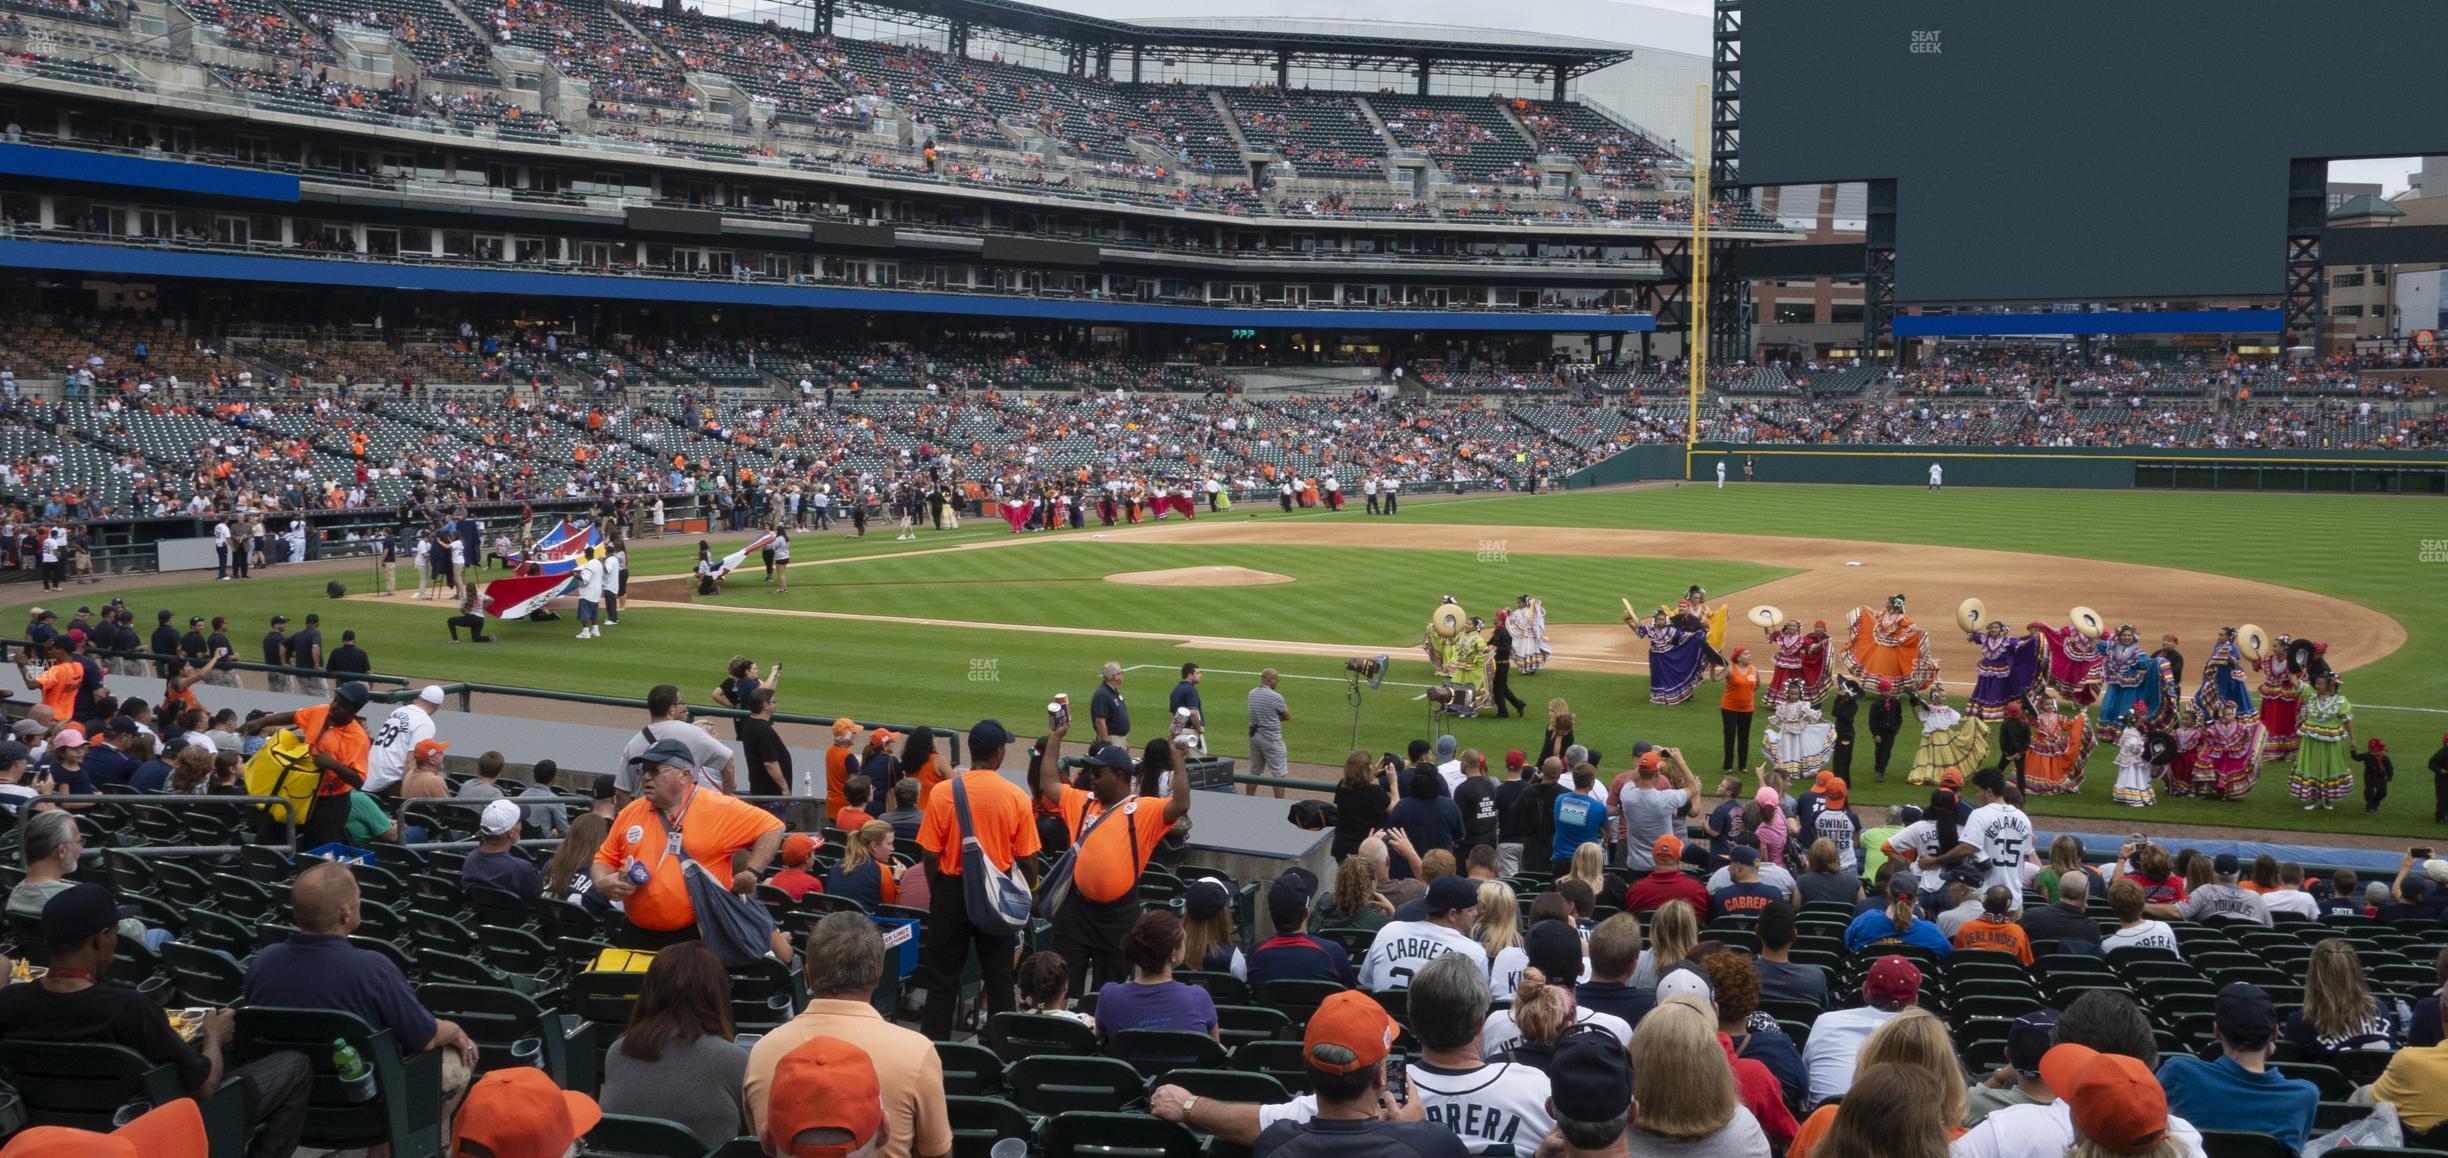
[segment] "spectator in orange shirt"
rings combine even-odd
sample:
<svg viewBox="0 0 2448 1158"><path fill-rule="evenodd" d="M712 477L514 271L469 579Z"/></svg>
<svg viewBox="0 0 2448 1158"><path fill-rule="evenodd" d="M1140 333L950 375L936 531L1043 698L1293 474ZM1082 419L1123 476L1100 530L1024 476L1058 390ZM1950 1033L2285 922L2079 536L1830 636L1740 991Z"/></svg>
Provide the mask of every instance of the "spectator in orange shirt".
<svg viewBox="0 0 2448 1158"><path fill-rule="evenodd" d="M832 825L845 833L856 832L873 818L866 810L866 806L871 798L872 790L870 782L865 775L850 777L845 786L843 806L833 815Z"/></svg>
<svg viewBox="0 0 2448 1158"><path fill-rule="evenodd" d="M1161 809L1144 808L1145 799L1136 793L1135 767L1127 750L1111 744L1090 753L1087 790L1062 784L1057 753L1065 725L1052 730L1032 767L1030 779L1041 801L1052 803L1074 848L1072 888L1053 913L1049 948L1062 954L1069 966L1072 992L1086 992L1091 964L1100 983L1129 981L1135 976L1121 953L1121 942L1141 913L1137 884L1157 845L1191 809L1189 776L1176 774Z"/></svg>
<svg viewBox="0 0 2448 1158"><path fill-rule="evenodd" d="M47 665L40 677L28 672L22 655L17 660L17 666L26 687L39 692L43 704L50 708L56 720L67 721L76 719L75 704L83 676L82 665L73 661L68 654L69 645L64 635L49 640L44 649Z"/></svg>
<svg viewBox="0 0 2448 1158"><path fill-rule="evenodd" d="M685 742L665 739L647 746L636 759L640 794L618 813L590 871L595 890L609 900L625 900L625 922L612 941L622 948L657 949L699 937L696 913L683 876L684 861L695 861L701 869L736 890L749 890L778 853L784 837L781 820L757 807L715 790L701 790L697 781L698 760ZM745 853L746 867L734 872L734 857ZM788 940L777 934L779 945L787 951Z"/></svg>
<svg viewBox="0 0 2448 1158"><path fill-rule="evenodd" d="M1951 943L1958 949L1977 949L2001 952L2014 956L2021 964L2028 966L2035 963L2027 932L2018 924L2013 891L2002 885L1989 887L1983 895L1981 915L1967 922L1957 931Z"/></svg>
<svg viewBox="0 0 2448 1158"><path fill-rule="evenodd" d="M1723 771L1732 773L1750 767L1748 757L1758 675L1750 659L1749 649L1737 647L1733 651L1724 672L1725 688L1721 696Z"/></svg>
<svg viewBox="0 0 2448 1158"><path fill-rule="evenodd" d="M257 718L242 727L241 735L257 735L282 727L294 727L307 744L320 779L315 792L316 801L297 829L298 847L306 849L345 841L347 819L351 810L346 796L364 784L370 751L370 737L357 717L371 696L368 686L352 679L337 686L330 703ZM278 824L268 824L263 840L286 839Z"/></svg>
<svg viewBox="0 0 2448 1158"><path fill-rule="evenodd" d="M835 720L831 728L832 741L825 753L825 783L828 803L837 804L846 800L846 784L860 767L856 746L861 730L855 721L842 717Z"/></svg>
<svg viewBox="0 0 2448 1158"><path fill-rule="evenodd" d="M921 1019L926 1036L937 1041L951 1040L965 968L974 946L981 973L980 1004L987 1014L1015 1009L1014 968L1020 937L973 923L968 913L962 856L964 838L974 835L990 868L1006 873L1016 865L1033 881L1040 838L1027 793L997 772L1012 735L996 720L982 720L970 730L968 749L974 766L928 791L919 836L929 900L920 964L929 996ZM966 832L957 796L965 795L975 832ZM1044 746L1054 748L1057 738L1049 737Z"/></svg>

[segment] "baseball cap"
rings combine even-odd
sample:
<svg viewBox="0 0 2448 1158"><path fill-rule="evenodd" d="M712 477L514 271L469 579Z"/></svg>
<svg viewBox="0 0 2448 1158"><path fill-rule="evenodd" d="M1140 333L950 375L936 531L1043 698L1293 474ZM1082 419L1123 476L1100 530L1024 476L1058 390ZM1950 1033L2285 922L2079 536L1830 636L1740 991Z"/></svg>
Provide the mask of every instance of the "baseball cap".
<svg viewBox="0 0 2448 1158"><path fill-rule="evenodd" d="M2043 1007L2019 1017L2008 1029L2007 1052L2009 1064L2019 1073L2027 1077L2037 1077L2042 1059L2052 1046L2059 1013L2054 1009Z"/></svg>
<svg viewBox="0 0 2448 1158"><path fill-rule="evenodd" d="M274 615L269 622L276 626L285 624L289 622L289 618L284 615Z"/></svg>
<svg viewBox="0 0 2448 1158"><path fill-rule="evenodd" d="M846 717L835 718L831 728L831 733L836 740L848 737L853 737L861 730L857 722Z"/></svg>
<svg viewBox="0 0 2448 1158"><path fill-rule="evenodd" d="M1552 984L1569 987L1576 984L1583 970L1583 945L1577 931L1569 921L1550 919L1539 922L1530 929L1524 939L1524 950L1528 964L1544 973Z"/></svg>
<svg viewBox="0 0 2448 1158"><path fill-rule="evenodd" d="M1452 734L1448 733L1437 738L1434 750L1436 757L1440 762L1454 758L1458 752L1458 741Z"/></svg>
<svg viewBox="0 0 2448 1158"><path fill-rule="evenodd" d="M1825 791L1830 785L1841 782L1832 770L1823 769L1817 772L1814 777L1812 791Z"/></svg>
<svg viewBox="0 0 2448 1158"><path fill-rule="evenodd" d="M1951 885L1960 884L1973 889L1981 889L1987 878L1982 871L1967 864L1957 864L1948 868L1943 875L1944 882Z"/></svg>
<svg viewBox="0 0 2448 1158"><path fill-rule="evenodd" d="M781 859L785 865L793 867L803 866L808 863L818 845L816 838L811 835L803 833L795 833L786 838L781 848Z"/></svg>
<svg viewBox="0 0 2448 1158"><path fill-rule="evenodd" d="M771 1080L764 1137L764 1154L818 1158L839 1158L860 1151L884 1131L885 1119L879 1080L868 1052L838 1037L818 1036L794 1048L778 1062Z"/></svg>
<svg viewBox="0 0 2448 1158"><path fill-rule="evenodd" d="M1823 806L1832 810L1842 810L1848 799L1848 788L1842 780L1835 780L1821 791Z"/></svg>
<svg viewBox="0 0 2448 1158"><path fill-rule="evenodd" d="M2229 983L2218 992L2214 1008L2214 1025L2221 1037L2238 1046L2253 1047L2267 1042L2277 1030L2277 1020L2274 1004L2266 992L2251 983L2239 981Z"/></svg>
<svg viewBox="0 0 2448 1158"><path fill-rule="evenodd" d="M1298 865L1293 865L1286 868L1277 878L1277 883L1290 883L1306 895L1315 896L1321 884L1318 874Z"/></svg>
<svg viewBox="0 0 2448 1158"><path fill-rule="evenodd" d="M968 743L971 752L1000 749L1011 744L1015 738L997 719L981 719L968 732Z"/></svg>
<svg viewBox="0 0 2448 1158"><path fill-rule="evenodd" d="M119 906L110 892L101 885L81 882L57 894L42 906L40 922L44 943L55 948L79 943L137 913L136 908Z"/></svg>
<svg viewBox="0 0 2448 1158"><path fill-rule="evenodd" d="M2448 860L2434 858L2425 861L2422 866L2425 875L2435 882L2448 884Z"/></svg>
<svg viewBox="0 0 2448 1158"><path fill-rule="evenodd" d="M53 739L51 747L55 749L83 747L87 741L85 734L77 728L63 728Z"/></svg>
<svg viewBox="0 0 2448 1158"><path fill-rule="evenodd" d="M519 824L523 814L520 806L505 800L498 799L488 803L481 812L480 829L488 836L500 836L508 833Z"/></svg>
<svg viewBox="0 0 2448 1158"><path fill-rule="evenodd" d="M418 742L413 749L413 755L419 759L431 759L448 750L450 743L432 739L427 739Z"/></svg>
<svg viewBox="0 0 2448 1158"><path fill-rule="evenodd" d="M1714 1007L1713 989L1703 975L1693 968L1678 968L1672 970L1659 980L1656 991L1656 998L1661 1003L1677 994L1690 994Z"/></svg>
<svg viewBox="0 0 2448 1158"><path fill-rule="evenodd" d="M1193 920L1205 920L1213 918L1224 910L1231 900L1231 892L1224 883L1213 878L1202 878L1189 885L1184 898L1184 915Z"/></svg>
<svg viewBox="0 0 2448 1158"><path fill-rule="evenodd" d="M1632 1102L1633 1070L1627 1049L1612 1032L1567 1032L1554 1044L1550 1068L1551 1098L1557 1116L1581 1122L1607 1122L1627 1114Z"/></svg>
<svg viewBox="0 0 2448 1158"><path fill-rule="evenodd" d="M2103 1054L2076 1043L2055 1045L2041 1062L2041 1078L2068 1104L2073 1122L2082 1135L2117 1153L2138 1153L2154 1147L2168 1132L2165 1090L2138 1059L2116 1054Z"/></svg>
<svg viewBox="0 0 2448 1158"><path fill-rule="evenodd" d="M1427 911L1433 915L1476 906L1478 890L1475 882L1459 875L1450 875L1436 879L1429 886L1425 897Z"/></svg>
<svg viewBox="0 0 2448 1158"><path fill-rule="evenodd" d="M1330 1074L1350 1074L1384 1062L1396 1034L1396 1027L1382 1006L1371 995L1355 990L1344 990L1328 996L1311 1015L1304 1031L1303 1056L1306 1063Z"/></svg>
<svg viewBox="0 0 2448 1158"><path fill-rule="evenodd" d="M309 624L316 624L320 622L319 613L314 613L310 612L305 617L305 622Z"/></svg>
<svg viewBox="0 0 2448 1158"><path fill-rule="evenodd" d="M471 1086L453 1127L452 1153L464 1153L463 1143L474 1142L497 1158L557 1158L601 1121L602 1113L594 1099L582 1093L560 1090L543 1070L519 1066L485 1074Z"/></svg>
<svg viewBox="0 0 2448 1158"><path fill-rule="evenodd" d="M1306 918L1312 895L1297 881L1288 877L1280 877L1269 886L1267 903L1270 919L1279 934L1297 926Z"/></svg>
<svg viewBox="0 0 2448 1158"><path fill-rule="evenodd" d="M1879 958L1873 965L1864 982L1863 991L1865 999L1875 1005L1883 1004L1901 1006L1916 1003L1923 978L1920 970L1909 960L1899 955L1890 954Z"/></svg>
<svg viewBox="0 0 2448 1158"><path fill-rule="evenodd" d="M1132 769L1133 764L1128 751L1116 745L1108 744L1089 753L1086 758L1087 764L1092 767L1128 771Z"/></svg>
<svg viewBox="0 0 2448 1158"><path fill-rule="evenodd" d="M2214 872L2219 876L2228 877L2238 876L2240 870L2239 861L2236 855L2231 852L2222 852L2215 857L2213 861Z"/></svg>
<svg viewBox="0 0 2448 1158"><path fill-rule="evenodd" d="M656 766L675 765L692 768L696 765L694 754L684 742L674 739L659 739L645 748L631 762L635 764Z"/></svg>
<svg viewBox="0 0 2448 1158"><path fill-rule="evenodd" d="M1759 854L1757 849L1747 845L1737 845L1730 850L1728 855L1732 863L1750 866L1758 865Z"/></svg>
<svg viewBox="0 0 2448 1158"><path fill-rule="evenodd" d="M3 1152L11 1158L142 1158L146 1155L201 1154L208 1150L208 1139L197 1101L182 1097L153 1109L108 1134L60 1126L35 1126L14 1135Z"/></svg>
<svg viewBox="0 0 2448 1158"><path fill-rule="evenodd" d="M1527 757L1522 749L1511 749L1505 754L1504 765L1508 771L1519 771L1526 765Z"/></svg>
<svg viewBox="0 0 2448 1158"><path fill-rule="evenodd" d="M1637 759L1638 768L1645 772L1659 770L1663 765L1664 761L1662 755L1654 750L1639 755Z"/></svg>
<svg viewBox="0 0 2448 1158"><path fill-rule="evenodd" d="M1917 898L1922 889L1922 879L1918 873L1910 870L1899 870L1890 877L1887 893L1891 897L1912 897Z"/></svg>
<svg viewBox="0 0 2448 1158"><path fill-rule="evenodd" d="M433 705L441 705L445 699L445 694L439 685L427 685L419 691L418 698L422 702Z"/></svg>
<svg viewBox="0 0 2448 1158"><path fill-rule="evenodd" d="M82 628L70 628L65 634L65 638L72 644L81 646L87 642L88 636Z"/></svg>
<svg viewBox="0 0 2448 1158"><path fill-rule="evenodd" d="M0 767L30 759L30 749L25 745L14 740L0 741Z"/></svg>
<svg viewBox="0 0 2448 1158"><path fill-rule="evenodd" d="M138 730L136 723L132 718L124 715L110 717L103 728L104 734L115 735L134 735Z"/></svg>
<svg viewBox="0 0 2448 1158"><path fill-rule="evenodd" d="M1772 808L1777 808L1781 806L1781 799L1776 789L1763 785L1754 794L1753 800L1763 807Z"/></svg>
<svg viewBox="0 0 2448 1158"><path fill-rule="evenodd" d="M1941 787L1953 791L1959 791L1964 783L1964 777L1959 769L1950 768L1941 773L1939 781Z"/></svg>
<svg viewBox="0 0 2448 1158"><path fill-rule="evenodd" d="M879 727L869 731L868 738L871 743L889 743L899 738L899 734L895 733L888 729Z"/></svg>
<svg viewBox="0 0 2448 1158"><path fill-rule="evenodd" d="M204 617L197 615L191 615L188 622L190 626L200 625L205 622ZM79 608L79 614L90 614L89 609Z"/></svg>
<svg viewBox="0 0 2448 1158"><path fill-rule="evenodd" d="M341 683L335 690L335 699L341 702L360 707L364 706L371 698L370 689L363 682L351 680Z"/></svg>
<svg viewBox="0 0 2448 1158"><path fill-rule="evenodd" d="M1653 858L1659 865L1671 865L1679 861L1685 843L1671 832L1660 836L1653 845Z"/></svg>
<svg viewBox="0 0 2448 1158"><path fill-rule="evenodd" d="M45 726L38 721L31 719L20 719L12 725L12 733L22 737L41 736L46 730Z"/></svg>

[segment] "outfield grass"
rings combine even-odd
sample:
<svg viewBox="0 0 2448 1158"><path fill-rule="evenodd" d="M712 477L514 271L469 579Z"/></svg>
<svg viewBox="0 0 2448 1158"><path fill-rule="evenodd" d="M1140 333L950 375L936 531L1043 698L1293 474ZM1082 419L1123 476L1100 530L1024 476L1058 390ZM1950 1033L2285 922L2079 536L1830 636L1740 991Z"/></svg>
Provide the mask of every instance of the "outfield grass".
<svg viewBox="0 0 2448 1158"><path fill-rule="evenodd" d="M379 671L634 696L667 681L704 703L731 653L785 662L785 709L957 727L993 715L1025 735L1041 728L1044 703L1059 690L1083 705L1104 660L1123 663L1138 736L1156 735L1176 667L1191 658L1210 669L1203 689L1216 749L1239 753L1250 672L1273 665L1295 716L1287 733L1296 761L1337 763L1352 737L1340 657L1186 651L1167 642L1067 634L1061 628L1101 628L1371 644L1414 640L1438 594L1455 593L1479 615L1524 589L1542 596L1556 622L1612 622L1618 594L1663 595L1696 580L1723 594L1783 573L1758 561L1653 561L1513 554L1492 576L1471 553L1317 547L1181 546L1042 536L1005 549L924 555L933 548L1010 539L997 520L907 543L874 528L864 540L817 534L793 539L797 560L885 555L888 559L797 569L789 596L767 593L752 564L720 604L1033 624L1058 630L1022 632L710 611L636 610L598 641L574 641L574 624L500 624L501 646L448 645L443 603L327 601L323 574L170 585L129 597L148 630L153 608L232 617L249 655L270 614L323 610L328 641L357 628ZM1463 525L1545 525L1771 533L1995 548L2231 573L2337 595L2393 615L2411 635L2405 649L2349 675L2359 734L2386 738L2402 770L2389 805L2371 817L2354 801L2316 821L2323 831L2435 835L2425 761L2448 717L2426 709L2448 708L2448 673L2437 660L2448 630L2448 564L2420 562L2422 539L2448 539L2448 505L2417 498L2178 493L1777 486L1727 489L1684 488L1412 502L1398 521ZM1620 768L1634 738L1684 747L1712 787L1719 741L1713 700L1656 709L1639 674L1553 671L1515 681L1535 713L1549 696L1567 697L1581 714L1580 738ZM1360 744L1371 751L1397 749L1426 730L1425 667L1416 648L1397 652L1387 688L1365 695ZM2310 820L2285 798L2282 773L2267 773L2254 799L2237 806L2168 800L2147 814L2151 820L2304 830ZM1287 586L1182 590L1093 582L1107 572L1226 563L1294 576ZM2098 752L2084 794L2038 801L2035 812L2073 817L2133 818L2106 798L2114 770ZM1457 720L1463 742L1491 752L1538 746L1537 721ZM1856 761L1857 799L1880 804L1918 795L1900 783L1913 740L1908 719L1894 785L1870 784L1864 756ZM685 572L694 543L633 548L639 575ZM1268 507L1258 517L1340 521L1368 515L1280 512ZM73 591L42 602L67 607L94 600ZM342 578L364 590L363 571Z"/></svg>

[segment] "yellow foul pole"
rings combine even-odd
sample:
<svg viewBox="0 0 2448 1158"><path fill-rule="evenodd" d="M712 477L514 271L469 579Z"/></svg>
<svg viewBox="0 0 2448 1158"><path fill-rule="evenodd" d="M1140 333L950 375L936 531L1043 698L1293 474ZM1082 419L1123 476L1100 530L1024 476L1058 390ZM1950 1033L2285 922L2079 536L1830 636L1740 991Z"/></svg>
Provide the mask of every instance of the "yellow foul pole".
<svg viewBox="0 0 2448 1158"><path fill-rule="evenodd" d="M1706 384L1709 324L1710 247L1709 228L1711 149L1710 116L1711 96L1708 84L1696 85L1696 121L1689 253L1690 283L1687 295L1686 351L1688 374L1686 439L1688 476L1690 449L1696 442L1699 429L1699 403Z"/></svg>

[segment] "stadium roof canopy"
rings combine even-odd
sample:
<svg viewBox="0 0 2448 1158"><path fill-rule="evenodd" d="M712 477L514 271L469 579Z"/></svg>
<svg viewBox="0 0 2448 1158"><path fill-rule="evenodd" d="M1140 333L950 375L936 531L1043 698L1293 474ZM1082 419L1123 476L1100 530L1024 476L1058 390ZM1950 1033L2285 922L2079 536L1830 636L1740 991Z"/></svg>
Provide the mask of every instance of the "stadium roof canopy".
<svg viewBox="0 0 2448 1158"><path fill-rule="evenodd" d="M1630 48L1588 43L1493 43L1486 39L1459 40L1128 22L1076 14L1012 0L791 0L819 9L821 27L829 27L833 16L854 14L900 24L947 29L960 39L973 32L1072 54L1080 71L1106 72L1100 59L1137 52L1143 57L1259 65L1386 69L1426 65L1442 73L1493 76L1579 76L1632 58Z"/></svg>

